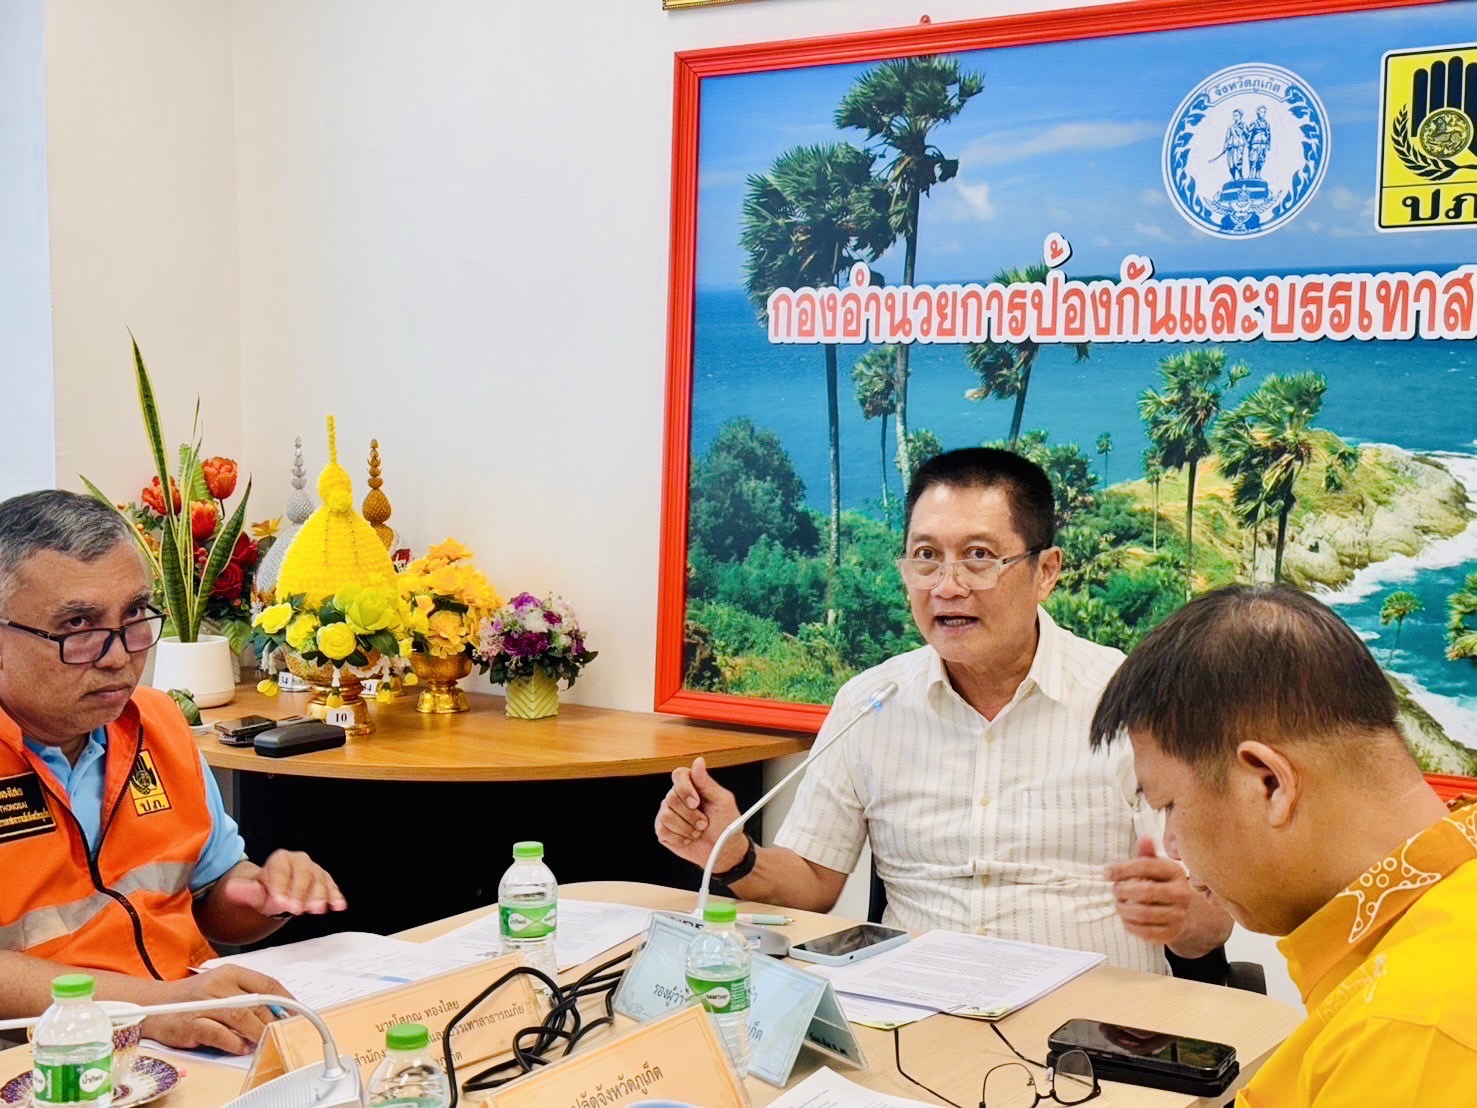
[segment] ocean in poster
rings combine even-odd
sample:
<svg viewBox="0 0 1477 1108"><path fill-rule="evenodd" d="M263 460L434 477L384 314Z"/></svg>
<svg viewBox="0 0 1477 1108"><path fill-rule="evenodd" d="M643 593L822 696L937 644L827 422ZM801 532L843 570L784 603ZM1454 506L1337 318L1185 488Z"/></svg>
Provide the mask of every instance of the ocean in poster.
<svg viewBox="0 0 1477 1108"><path fill-rule="evenodd" d="M1330 383L1318 424L1354 443L1389 443L1413 452L1436 454L1477 495L1477 342L1404 342L1243 343L1226 346L1228 360L1244 360L1252 373L1229 400L1245 395L1269 374L1315 370ZM696 293L692 453L704 454L723 422L743 416L776 433L806 486L808 506L824 512L828 497L824 352L817 346L770 346L742 289L711 288ZM1452 738L1477 749L1477 664L1444 660L1447 600L1477 568L1476 524L1457 537L1432 544L1415 558L1399 557L1370 566L1339 592L1323 595L1366 639L1386 667L1400 676ZM1157 362L1184 344L1115 344L1094 346L1087 361L1076 362L1070 349L1047 348L1033 371L1023 428L1043 428L1054 442L1078 442L1100 470L1093 446L1102 432L1110 433L1114 447L1107 460L1108 484L1142 477L1141 453L1149 446L1137 408L1138 395L1158 382ZM1005 438L1013 401L968 401L963 394L977 383L960 346L914 345L909 397L909 429L929 429L949 448ZM865 421L855 400L849 371L868 346L840 347L842 507L877 514L883 473L879 421ZM1382 600L1397 587L1415 592L1426 608L1406 621L1391 661L1384 661L1392 630L1378 620ZM899 491L889 427L887 476L893 495Z"/></svg>

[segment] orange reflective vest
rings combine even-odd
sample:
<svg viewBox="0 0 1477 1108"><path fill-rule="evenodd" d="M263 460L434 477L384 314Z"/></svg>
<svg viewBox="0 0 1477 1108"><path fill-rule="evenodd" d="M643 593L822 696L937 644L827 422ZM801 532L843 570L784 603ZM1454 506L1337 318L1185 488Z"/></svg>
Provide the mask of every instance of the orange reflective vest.
<svg viewBox="0 0 1477 1108"><path fill-rule="evenodd" d="M0 948L75 966L175 981L215 954L195 923L189 882L212 829L201 762L194 738L176 705L164 692L139 687L116 721L108 725L103 807L97 848L91 853L61 784L23 741L19 726L0 710Z"/></svg>

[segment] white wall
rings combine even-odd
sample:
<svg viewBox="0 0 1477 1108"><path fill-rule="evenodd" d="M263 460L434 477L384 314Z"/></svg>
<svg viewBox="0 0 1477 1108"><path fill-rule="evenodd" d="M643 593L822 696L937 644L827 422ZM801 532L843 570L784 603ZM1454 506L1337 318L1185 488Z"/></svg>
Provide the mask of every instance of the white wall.
<svg viewBox="0 0 1477 1108"><path fill-rule="evenodd" d="M6 414L6 432L0 436L0 500L31 489L50 486L54 481L54 450L52 392L51 312L47 225L45 91L43 68L43 25L41 0L8 0L0 5L0 167L0 303L0 382Z"/></svg>
<svg viewBox="0 0 1477 1108"><path fill-rule="evenodd" d="M209 454L235 454L240 446L239 286L229 0L48 0L46 7L46 71L57 482L80 489L79 471L120 499L132 498L152 469L136 396L127 328L132 328L152 371L166 433L174 446L188 438L197 393L201 401Z"/></svg>

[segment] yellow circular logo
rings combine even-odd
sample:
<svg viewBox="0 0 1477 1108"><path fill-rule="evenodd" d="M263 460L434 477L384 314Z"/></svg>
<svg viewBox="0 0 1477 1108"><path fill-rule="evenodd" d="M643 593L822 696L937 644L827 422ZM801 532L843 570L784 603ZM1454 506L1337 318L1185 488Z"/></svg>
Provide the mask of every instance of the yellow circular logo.
<svg viewBox="0 0 1477 1108"><path fill-rule="evenodd" d="M1454 108L1443 108L1431 113L1421 122L1416 137L1423 150L1431 156L1443 158L1450 158L1465 150L1472 141L1474 129L1472 120L1461 110Z"/></svg>

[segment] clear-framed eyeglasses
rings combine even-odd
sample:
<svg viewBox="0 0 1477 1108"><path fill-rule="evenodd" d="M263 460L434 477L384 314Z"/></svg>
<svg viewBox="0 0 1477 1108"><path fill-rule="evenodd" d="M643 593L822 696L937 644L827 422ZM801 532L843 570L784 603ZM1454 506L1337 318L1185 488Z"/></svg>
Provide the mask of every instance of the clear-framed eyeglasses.
<svg viewBox="0 0 1477 1108"><path fill-rule="evenodd" d="M1005 570L1011 565L1044 552L1045 548L1037 548L1008 558L974 558L947 562L935 559L899 558L895 563L905 585L911 588L932 589L941 582L946 571L952 570L955 582L961 587L971 591L992 589Z"/></svg>
<svg viewBox="0 0 1477 1108"><path fill-rule="evenodd" d="M996 1065L986 1072L982 1087L980 1108L1034 1108L1047 1100L1066 1106L1082 1104L1098 1096L1101 1090L1088 1055L1079 1050L1071 1050L1060 1055L1046 1069L1044 1083L1040 1085L1027 1065L1021 1062L1007 1062Z"/></svg>
<svg viewBox="0 0 1477 1108"><path fill-rule="evenodd" d="M93 665L107 655L115 641L121 641L126 652L133 654L142 653L152 648L160 638L166 616L150 608L148 615L113 628L93 628L58 634L25 625L0 617L0 626L27 633L57 643L61 662L70 665Z"/></svg>

